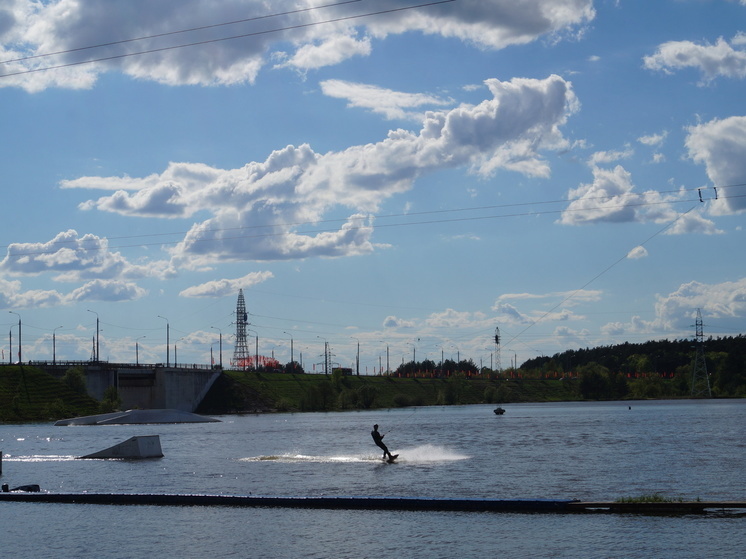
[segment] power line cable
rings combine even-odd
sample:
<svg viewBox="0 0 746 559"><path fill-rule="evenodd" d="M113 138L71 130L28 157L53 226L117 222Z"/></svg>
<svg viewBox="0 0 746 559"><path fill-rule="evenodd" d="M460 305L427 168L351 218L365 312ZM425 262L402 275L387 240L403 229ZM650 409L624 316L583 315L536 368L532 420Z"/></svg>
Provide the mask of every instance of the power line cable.
<svg viewBox="0 0 746 559"><path fill-rule="evenodd" d="M464 222L519 217L536 216L591 211L600 209L604 210L686 203L698 200L692 199L682 199L651 202L640 202L600 207L589 207L574 209L562 209L481 216L475 216L382 224L348 227L352 231L365 227L372 227L379 229ZM283 230L260 233L197 239L192 243L222 242L243 239L256 239L283 236L293 233L306 235L336 232L331 228L323 228L301 231L287 231L291 228L304 225L319 224L344 223L349 219L332 219L313 222L280 223L272 225L259 225L231 228L206 229L203 233L221 233L229 231L247 231L270 228L279 228ZM406 214L392 214L380 216L372 215L366 218L374 220L415 215L428 215L522 206L573 202L573 200L557 200L553 201L525 203L443 210L436 210ZM177 241L166 241L126 244L102 247L79 247L88 252L154 246L176 245L184 241L181 239ZM16 252L9 256L16 257L51 254L67 245L76 244L79 240L55 241L51 248L43 250L32 250ZM188 231L166 233L111 237L107 240L129 239L177 235L185 235ZM616 196L610 196L587 198L599 200L611 199ZM9 249L12 245L0 245L0 249ZM726 198L735 198L746 197L746 195L737 195ZM702 189L690 189L696 191Z"/></svg>
<svg viewBox="0 0 746 559"><path fill-rule="evenodd" d="M577 294L620 263L628 258L629 251L619 258L593 277L580 287L575 290L546 312L536 320L531 322L528 326L508 340L507 345L509 345L531 328L543 320L566 302L571 299ZM675 219L671 221L641 243L635 246L643 246L656 237L661 234L672 226L678 221L693 210L696 206L695 204L687 211L678 215Z"/></svg>
<svg viewBox="0 0 746 559"><path fill-rule="evenodd" d="M187 43L135 52L119 54L43 67L23 70L0 75L0 78L4 78L76 66L108 61L184 48L209 44L287 31L302 29L326 24L342 22L422 8L454 2L457 0L440 0L432 2L355 15L339 17L317 22L299 24L225 37Z"/></svg>
<svg viewBox="0 0 746 559"><path fill-rule="evenodd" d="M19 58L0 61L0 64L6 64L16 62L20 62L48 57L101 48L111 46L187 33L250 22L290 15L360 2L361 0L346 0L340 2L300 9L241 19L220 23L161 33L86 46L28 56Z"/></svg>

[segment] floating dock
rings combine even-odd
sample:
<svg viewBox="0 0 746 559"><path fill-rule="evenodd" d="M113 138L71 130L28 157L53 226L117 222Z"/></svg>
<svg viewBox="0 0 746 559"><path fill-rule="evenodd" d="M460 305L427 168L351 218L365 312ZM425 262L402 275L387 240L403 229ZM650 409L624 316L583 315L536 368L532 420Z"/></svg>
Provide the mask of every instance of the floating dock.
<svg viewBox="0 0 746 559"><path fill-rule="evenodd" d="M220 420L180 410L170 409L144 409L142 410L128 410L124 412L116 412L65 419L55 422L54 426L79 426L102 425L161 424L192 423L220 422Z"/></svg>
<svg viewBox="0 0 746 559"><path fill-rule="evenodd" d="M185 494L85 493L81 494L65 493L34 493L10 492L0 494L0 501L83 504L123 505L186 506L210 506L309 509L346 510L427 511L528 513L619 513L642 514L697 514L732 511L746 513L746 501L736 502L716 502L710 501L643 503L601 502L586 502L575 500L527 499L480 499L397 497L309 496L252 496Z"/></svg>

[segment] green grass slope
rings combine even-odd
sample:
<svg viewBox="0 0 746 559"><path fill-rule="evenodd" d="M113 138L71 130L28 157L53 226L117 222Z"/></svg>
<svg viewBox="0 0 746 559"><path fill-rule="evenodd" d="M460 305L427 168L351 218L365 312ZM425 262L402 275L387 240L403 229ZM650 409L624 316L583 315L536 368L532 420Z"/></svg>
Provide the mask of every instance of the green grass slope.
<svg viewBox="0 0 746 559"><path fill-rule="evenodd" d="M97 413L98 402L88 396L74 392L67 385L43 371L33 367L22 365L0 365L0 422L17 422L54 420L69 417Z"/></svg>

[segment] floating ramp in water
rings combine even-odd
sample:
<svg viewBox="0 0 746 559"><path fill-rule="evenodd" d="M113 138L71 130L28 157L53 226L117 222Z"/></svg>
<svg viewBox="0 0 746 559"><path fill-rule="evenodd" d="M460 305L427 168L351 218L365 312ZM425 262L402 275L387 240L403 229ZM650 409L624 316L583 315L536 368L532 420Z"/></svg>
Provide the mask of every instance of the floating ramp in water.
<svg viewBox="0 0 746 559"><path fill-rule="evenodd" d="M149 410L133 410L73 418L58 421L53 425L58 426L99 425L143 424L188 423L220 422L220 420L184 411L172 409L151 409Z"/></svg>
<svg viewBox="0 0 746 559"><path fill-rule="evenodd" d="M134 436L107 449L80 457L82 459L133 459L156 458L163 457L159 436L157 435L150 435L146 436Z"/></svg>

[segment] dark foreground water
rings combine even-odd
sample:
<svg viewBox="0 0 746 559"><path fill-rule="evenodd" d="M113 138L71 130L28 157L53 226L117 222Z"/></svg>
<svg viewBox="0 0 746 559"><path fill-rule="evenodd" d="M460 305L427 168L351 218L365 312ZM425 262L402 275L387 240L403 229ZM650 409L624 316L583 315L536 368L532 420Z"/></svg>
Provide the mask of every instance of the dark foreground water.
<svg viewBox="0 0 746 559"><path fill-rule="evenodd" d="M49 492L132 492L279 495L351 495L608 500L657 493L673 498L746 501L746 400L715 401L527 404L506 406L506 415L494 416L491 406L438 407L365 412L221 417L222 423L91 427L55 427L50 424L0 425L0 449L4 454L2 482L12 486L35 482ZM334 511L209 507L175 507L0 503L0 546L4 557L374 557L382 555L437 558L530 557L672 557L742 557L746 546L746 516L730 514L674 516L519 514L424 512ZM78 456L100 450L135 435L159 434L165 458L141 461L76 460ZM373 423L378 423L392 451L400 453L398 464L384 464L369 435Z"/></svg>

